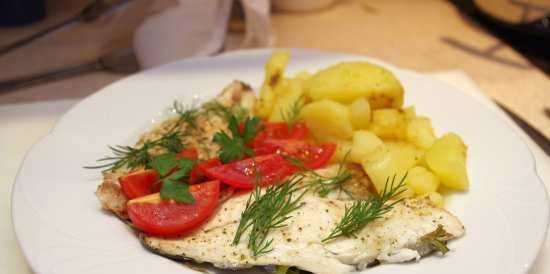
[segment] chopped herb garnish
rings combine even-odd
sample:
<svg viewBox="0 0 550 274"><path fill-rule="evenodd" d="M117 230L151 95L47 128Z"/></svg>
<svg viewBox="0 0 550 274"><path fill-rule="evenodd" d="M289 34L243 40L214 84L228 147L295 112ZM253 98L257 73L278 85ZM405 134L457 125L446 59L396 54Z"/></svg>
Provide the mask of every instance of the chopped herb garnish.
<svg viewBox="0 0 550 274"><path fill-rule="evenodd" d="M98 160L97 161L105 164L101 164L96 166L86 166L83 168L94 169L103 169L107 171L115 170L125 166L131 169L147 165L152 160L152 156L148 153L150 149L159 148L165 148L168 152L172 152L176 153L182 150L184 146L182 141L182 137L180 133L173 130L170 130L159 139L151 141L145 141L140 147L136 148L129 146L109 146L109 149L113 152L113 156L105 157Z"/></svg>
<svg viewBox="0 0 550 274"><path fill-rule="evenodd" d="M193 108L187 109L178 101L174 101L173 106L174 111L179 115L179 122L185 122L193 128L197 128L196 119L198 113L198 109Z"/></svg>
<svg viewBox="0 0 550 274"><path fill-rule="evenodd" d="M285 109L281 109L281 113L280 114L282 118L288 125L290 129L298 122L300 113L304 105L304 100L302 95L300 98L299 98L292 104L286 108Z"/></svg>
<svg viewBox="0 0 550 274"><path fill-rule="evenodd" d="M230 107L225 106L218 102L214 100L206 103L202 106L205 111L213 112L229 121L232 116L236 118L238 122L244 122L249 116L249 110L239 105L237 105Z"/></svg>
<svg viewBox="0 0 550 274"><path fill-rule="evenodd" d="M252 118L246 118L242 132L239 128L238 122L236 117L233 114L229 119L228 127L231 133L231 137L224 131L217 132L212 140L220 146L219 158L224 164L233 161L243 159L246 155L251 156L255 155L254 151L246 145L246 144L252 140L261 129L258 125L260 123L260 119L256 117Z"/></svg>
<svg viewBox="0 0 550 274"><path fill-rule="evenodd" d="M395 204L399 203L402 199L389 202L400 194L405 191L405 185L406 173L399 183L395 184L395 175L389 183L389 179L387 179L383 192L378 196L372 196L365 200L358 200L353 203L351 207L346 207L343 217L330 234L322 242L326 242L334 239L340 236L355 236L355 233L365 227L369 223L379 218L391 210Z"/></svg>
<svg viewBox="0 0 550 274"><path fill-rule="evenodd" d="M165 199L170 199L190 204L194 203L195 199L189 191L186 181L195 162L193 160L186 158L177 159L176 154L170 152L159 155L153 158L149 165L152 168L158 172L160 176L160 180L157 182L162 184L160 192L160 196Z"/></svg>
<svg viewBox="0 0 550 274"><path fill-rule="evenodd" d="M422 241L428 243L439 251L444 255L449 251L449 249L446 244L446 240L451 237L453 235L449 233L445 231L445 230L441 224L439 224L436 230L428 234L427 234L421 238Z"/></svg>
<svg viewBox="0 0 550 274"><path fill-rule="evenodd" d="M307 186L310 190L322 197L326 197L330 192L337 190L346 193L349 197L353 197L353 195L343 187L344 183L352 178L353 178L353 173L345 168L345 165L349 151L344 157L344 159L339 163L339 167L336 175L332 176L325 176L320 174L314 170L307 167L304 163L297 159L289 156L283 156L289 163L297 167L302 171L298 172L309 178Z"/></svg>
<svg viewBox="0 0 550 274"><path fill-rule="evenodd" d="M234 238L233 243L235 245L239 243L242 236L246 231L249 231L249 235L247 247L252 251L254 257L270 252L273 248L271 246L274 239L268 239L267 236L270 230L286 226L285 221L290 218L289 214L304 205L300 201L306 191L298 192L304 189L298 185L304 177L300 175L291 177L280 183L267 186L262 195L261 179L261 175L258 175L258 180L252 192L249 197L244 210L241 215L241 219Z"/></svg>

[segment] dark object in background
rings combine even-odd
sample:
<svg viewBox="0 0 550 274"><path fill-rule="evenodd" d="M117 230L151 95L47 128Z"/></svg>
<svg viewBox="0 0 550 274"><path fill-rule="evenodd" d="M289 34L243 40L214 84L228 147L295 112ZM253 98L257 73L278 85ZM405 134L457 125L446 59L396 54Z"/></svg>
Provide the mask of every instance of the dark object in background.
<svg viewBox="0 0 550 274"><path fill-rule="evenodd" d="M473 0L450 0L461 12L471 18L506 43L518 51L533 64L538 67L548 75L550 75L550 11L544 16L535 20L521 23L508 22L491 15L491 11L485 10ZM509 0L510 3L518 6L526 11L535 7L528 5L527 1Z"/></svg>
<svg viewBox="0 0 550 274"><path fill-rule="evenodd" d="M6 80L0 82L0 92L12 91L21 88L44 83L95 71L103 71L122 74L128 74L137 72L140 68L135 55L133 49L119 49L108 53L91 62L71 66L35 74L34 75L24 76Z"/></svg>
<svg viewBox="0 0 550 274"><path fill-rule="evenodd" d="M19 26L28 24L36 22L44 18L46 14L46 5L45 0L0 0L0 26Z"/></svg>
<svg viewBox="0 0 550 274"><path fill-rule="evenodd" d="M89 22L94 20L106 13L131 0L118 0L114 1L106 0L93 0L77 14L35 33L0 47L0 56L25 45L60 28L75 22ZM5 2L8 3L20 1L22 2L29 1L40 1L38 0L0 0L0 5ZM3 11L0 8L0 18Z"/></svg>

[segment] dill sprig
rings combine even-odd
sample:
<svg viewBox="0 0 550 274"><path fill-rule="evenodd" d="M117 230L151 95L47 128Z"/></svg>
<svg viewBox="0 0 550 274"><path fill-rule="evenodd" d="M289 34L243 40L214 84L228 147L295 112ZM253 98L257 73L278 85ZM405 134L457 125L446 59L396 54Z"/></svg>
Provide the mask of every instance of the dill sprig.
<svg viewBox="0 0 550 274"><path fill-rule="evenodd" d="M299 98L292 104L287 108L283 108L280 110L280 114L282 118L288 125L290 129L298 122L300 113L304 105L303 98L303 96Z"/></svg>
<svg viewBox="0 0 550 274"><path fill-rule="evenodd" d="M246 120L250 115L249 110L239 105L236 105L231 107L225 106L218 102L214 100L206 103L201 107L206 111L211 112L224 118L228 121L234 116L238 122L242 122Z"/></svg>
<svg viewBox="0 0 550 274"><path fill-rule="evenodd" d="M185 122L191 126L193 128L197 128L196 119L198 113L198 109L194 108L185 109L187 108L180 102L176 100L173 104L173 110L179 115L179 119L178 124L178 126L180 122Z"/></svg>
<svg viewBox="0 0 550 274"><path fill-rule="evenodd" d="M273 250L272 245L274 239L268 239L268 234L270 230L286 226L285 221L290 218L289 214L304 205L299 201L307 191L297 192L303 188L298 185L304 177L300 175L295 175L278 184L274 184L267 186L262 195L261 175L258 175L258 179L253 190L248 199L244 210L241 215L241 219L233 240L234 245L238 244L246 231L249 231L249 236L247 246L255 257L269 252Z"/></svg>
<svg viewBox="0 0 550 274"><path fill-rule="evenodd" d="M346 207L343 217L330 234L322 242L326 242L334 239L340 236L355 236L355 233L365 227L369 223L379 218L391 210L394 205L402 201L401 199L389 202L403 192L405 191L405 180L408 174L405 174L399 183L395 184L396 175L394 175L391 181L387 178L383 192L378 196L372 196L365 200L356 200L351 207Z"/></svg>
<svg viewBox="0 0 550 274"><path fill-rule="evenodd" d="M151 162L152 157L149 153L149 149L159 148L163 148L170 152L176 153L181 151L184 147L181 134L173 130L170 130L157 140L149 141L145 141L140 147L122 146L120 145L107 147L112 151L113 155L96 160L101 164L94 166L86 166L83 168L94 169L102 169L105 171L112 171L125 166L131 169L141 166L144 166Z"/></svg>
<svg viewBox="0 0 550 274"><path fill-rule="evenodd" d="M310 179L306 186L312 191L322 197L326 197L332 191L336 191L343 192L353 199L353 195L343 187L343 183L344 183L353 178L354 173L345 168L349 151L348 151L339 165L336 175L332 176L325 176L320 174L316 171L312 169L307 167L304 163L297 159L289 156L283 156L289 163L299 168L301 170L298 173Z"/></svg>

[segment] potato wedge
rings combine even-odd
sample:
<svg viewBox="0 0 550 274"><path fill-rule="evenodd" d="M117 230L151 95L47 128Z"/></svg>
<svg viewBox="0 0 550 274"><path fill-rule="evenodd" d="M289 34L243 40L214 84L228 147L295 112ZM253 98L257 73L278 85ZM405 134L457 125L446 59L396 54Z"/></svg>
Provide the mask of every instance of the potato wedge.
<svg viewBox="0 0 550 274"><path fill-rule="evenodd" d="M439 185L439 181L435 175L424 167L415 166L408 170L406 182L411 189L418 195L424 195L433 192L437 191Z"/></svg>
<svg viewBox="0 0 550 274"><path fill-rule="evenodd" d="M408 106L403 108L403 112L407 120L407 121L412 119L416 117L416 110L415 106Z"/></svg>
<svg viewBox="0 0 550 274"><path fill-rule="evenodd" d="M469 185L466 169L466 158L467 148L460 137L453 133L449 133L436 140L430 149L425 153L425 161L428 166L439 179L444 187L457 190L467 190Z"/></svg>
<svg viewBox="0 0 550 274"><path fill-rule="evenodd" d="M351 123L349 110L348 106L329 100L322 100L306 104L302 109L300 115L300 119L305 122L314 137L319 140L336 139L347 139L351 137L353 133L353 127Z"/></svg>
<svg viewBox="0 0 550 274"><path fill-rule="evenodd" d="M387 180L391 180L395 176L397 180L401 180L408 170L415 165L417 159L416 153L414 153L414 149L403 149L388 148L381 152L370 155L364 158L361 164L373 183L379 194L384 190ZM414 195L414 191L407 185L405 185L405 192L399 197L410 197Z"/></svg>
<svg viewBox="0 0 550 274"><path fill-rule="evenodd" d="M303 99L303 80L293 78L285 81L285 90L281 92L279 97L274 100L273 109L270 115L268 120L271 122L282 122L289 118L289 117L299 113L300 108L305 103ZM292 113L296 111L298 111L298 113Z"/></svg>
<svg viewBox="0 0 550 274"><path fill-rule="evenodd" d="M402 111L394 109L379 109L372 112L372 120L370 125L369 130L373 131L376 135L383 139L395 139L400 140L405 139L407 130L407 126L405 117Z"/></svg>
<svg viewBox="0 0 550 274"><path fill-rule="evenodd" d="M386 108L398 108L402 106L403 102L403 88L400 83L390 71L377 65L366 62L344 62L319 71L313 75L306 93L313 101L329 99L348 104L360 97L366 98L373 109Z"/></svg>
<svg viewBox="0 0 550 274"><path fill-rule="evenodd" d="M351 141L345 140L330 140L330 142L334 142L337 146L335 151L332 157L331 158L331 163L342 163L345 159L347 163L351 161L351 159L350 155L352 150L353 144Z"/></svg>
<svg viewBox="0 0 550 274"><path fill-rule="evenodd" d="M351 161L357 163L361 163L364 158L375 153L379 153L385 149L385 146L382 140L373 133L365 130L354 131L353 137L353 141L350 156Z"/></svg>
<svg viewBox="0 0 550 274"><path fill-rule="evenodd" d="M422 149L427 149L431 147L436 139L433 128L431 124L431 120L426 117L414 117L408 121L407 126L406 139L411 143Z"/></svg>
<svg viewBox="0 0 550 274"><path fill-rule="evenodd" d="M443 195L437 192L431 192L427 194L428 199L435 205L441 208L443 208L445 203L445 199Z"/></svg>
<svg viewBox="0 0 550 274"><path fill-rule="evenodd" d="M287 52L275 52L268 61L265 66L265 76L264 81L261 88L260 93L259 99L256 105L255 110L256 115L262 118L268 118L272 111L274 102L276 97L278 97L277 91L281 84L284 80L284 70L289 60L289 56Z"/></svg>
<svg viewBox="0 0 550 274"><path fill-rule="evenodd" d="M371 109L368 101L365 98L361 97L355 100L350 106L350 115L351 121L353 125L356 130L364 129L368 129L371 119Z"/></svg>

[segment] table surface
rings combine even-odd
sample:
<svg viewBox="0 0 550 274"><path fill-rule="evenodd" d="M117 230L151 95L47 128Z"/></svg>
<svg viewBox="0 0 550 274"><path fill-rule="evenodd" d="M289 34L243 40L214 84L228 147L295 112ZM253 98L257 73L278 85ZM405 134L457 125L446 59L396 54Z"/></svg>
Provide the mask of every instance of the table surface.
<svg viewBox="0 0 550 274"><path fill-rule="evenodd" d="M340 0L335 6L321 11L308 13L289 13L275 12L272 16L272 27L277 39L274 46L309 48L369 55L403 67L423 72L452 69L464 70L479 85L484 93L514 111L548 137L550 136L550 82L547 76L530 64L518 53L465 18L448 1L434 0L413 1L405 0L386 1L382 0ZM0 58L0 80L89 61L113 49L131 46L133 29L147 16L171 4L176 0L137 1L122 12L115 12L93 22L84 24L74 24ZM6 107L10 104L69 99L80 99L125 76L99 72L95 72L56 82L0 94L0 107ZM0 28L0 45L6 44L71 16L80 10L89 1L85 0L49 0L49 17L38 24L17 28ZM8 254L0 254L0 266L8 262L12 265L25 265L16 262L22 260L18 251ZM45 133L53 121L51 117L36 127L43 129ZM546 273L540 259L532 273ZM13 245L14 238L6 240L2 238L0 244ZM7 208L8 199L2 199L1 208ZM2 220L8 217L7 212L2 211ZM22 273L27 273L29 269L20 269ZM144 2L156 2L153 6Z"/></svg>
<svg viewBox="0 0 550 274"><path fill-rule="evenodd" d="M273 32L276 36L275 46L311 48L351 53L364 54L384 60L402 67L424 72L437 70L460 69L467 72L487 95L511 109L548 137L550 137L550 82L547 76L515 51L464 17L448 1L436 0L410 1L406 0L385 1L381 0L340 0L331 8L311 13L291 13L275 12L272 17ZM39 71L90 61L115 48L130 47L132 40L132 31L148 15L165 7L176 0L164 0L150 1L136 0L133 5L88 24L75 24L4 56L0 56L0 80ZM65 80L7 93L0 94L0 104L67 98L81 98L124 76L98 72ZM86 4L87 0L49 0L49 18L39 23L21 28L0 28L0 45L5 44L69 17L76 13ZM144 2L155 2L153 6Z"/></svg>

